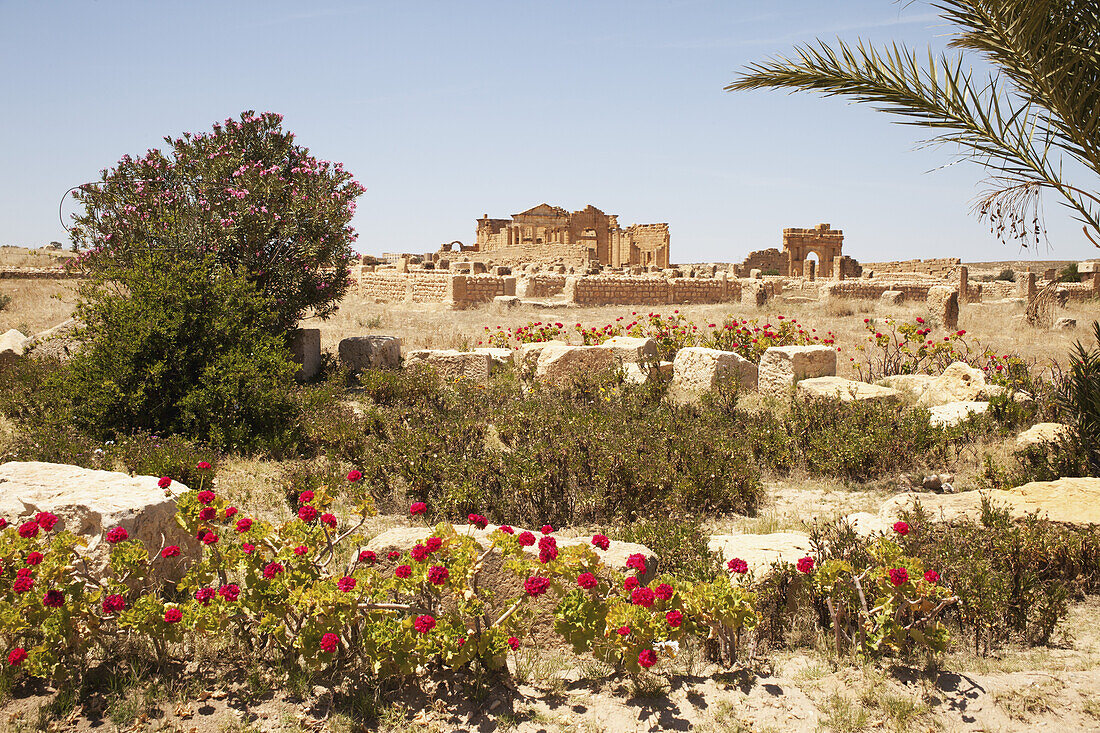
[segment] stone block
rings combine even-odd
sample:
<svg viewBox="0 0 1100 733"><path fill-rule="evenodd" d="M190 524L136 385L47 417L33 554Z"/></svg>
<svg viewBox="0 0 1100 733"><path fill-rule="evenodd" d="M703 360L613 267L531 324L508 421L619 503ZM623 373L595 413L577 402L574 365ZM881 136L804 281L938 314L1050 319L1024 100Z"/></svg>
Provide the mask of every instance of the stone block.
<svg viewBox="0 0 1100 733"><path fill-rule="evenodd" d="M16 329L11 329L0 336L0 368L5 367L17 361L23 356L25 348L29 345L31 339L26 336Z"/></svg>
<svg viewBox="0 0 1100 733"><path fill-rule="evenodd" d="M639 338L624 336L617 336L609 339L599 346L605 349L610 349L618 361L622 363L645 363L655 361L657 357L657 348L655 340L651 338Z"/></svg>
<svg viewBox="0 0 1100 733"><path fill-rule="evenodd" d="M974 368L963 362L955 362L947 367L942 374L934 379L921 394L918 400L918 406L927 407L956 402L986 399L994 395L1003 393L1004 388L997 385L988 384L982 371Z"/></svg>
<svg viewBox="0 0 1100 733"><path fill-rule="evenodd" d="M1075 329L1077 325L1075 318L1063 317L1056 320L1053 325L1053 329L1058 331Z"/></svg>
<svg viewBox="0 0 1100 733"><path fill-rule="evenodd" d="M1015 444L1015 449L1019 451L1032 447L1056 443L1064 437L1068 436L1070 432L1069 426L1059 423L1039 423L1018 434Z"/></svg>
<svg viewBox="0 0 1100 733"><path fill-rule="evenodd" d="M1077 272L1082 275L1100 273L1100 260L1093 260L1089 261L1078 262Z"/></svg>
<svg viewBox="0 0 1100 733"><path fill-rule="evenodd" d="M889 290L882 293L880 300L884 305L893 306L901 305L905 302L906 296L903 291Z"/></svg>
<svg viewBox="0 0 1100 733"><path fill-rule="evenodd" d="M401 366L401 343L400 338L392 336L376 335L359 336L342 339L338 346L338 353L339 359L345 366L354 371L365 369L395 369Z"/></svg>
<svg viewBox="0 0 1100 733"><path fill-rule="evenodd" d="M484 347L474 348L474 353L487 354L491 360L491 370L495 371L506 368L513 364L515 353L510 349L506 348Z"/></svg>
<svg viewBox="0 0 1100 733"><path fill-rule="evenodd" d="M830 346L786 346L767 348L762 356L759 367L759 389L764 394L783 394L803 379L836 375L836 351Z"/></svg>
<svg viewBox="0 0 1100 733"><path fill-rule="evenodd" d="M575 346L558 343L551 343L539 353L534 375L536 380L543 383L561 386L580 376L590 376L609 371L618 365L614 351L600 346Z"/></svg>
<svg viewBox="0 0 1100 733"><path fill-rule="evenodd" d="M745 561L750 572L757 578L770 571L774 563L783 563L796 564L798 560L811 554L812 544L808 535L798 532L780 532L767 534L751 534L711 535L707 549L719 555L723 564L735 558Z"/></svg>
<svg viewBox="0 0 1100 733"><path fill-rule="evenodd" d="M891 388L833 376L803 379L797 383L797 390L800 395L836 399L843 401L884 400L897 399L900 395L898 390Z"/></svg>
<svg viewBox="0 0 1100 733"><path fill-rule="evenodd" d="M672 363L673 375L669 390L669 399L678 404L687 404L698 400L702 395L715 390L719 385L728 380L737 382L739 390L743 392L756 390L758 378L758 366L736 353L700 347L685 347L678 351Z"/></svg>
<svg viewBox="0 0 1100 733"><path fill-rule="evenodd" d="M930 407L930 424L939 427L950 427L963 422L972 415L985 413L990 403L982 401L955 401Z"/></svg>
<svg viewBox="0 0 1100 733"><path fill-rule="evenodd" d="M298 329L293 332L291 339L291 348L292 360L300 366L295 378L301 380L309 380L314 378L318 375L320 368L320 358L321 338L319 329Z"/></svg>
<svg viewBox="0 0 1100 733"><path fill-rule="evenodd" d="M515 295L502 295L493 297L493 304L499 308L506 309L511 309L520 306L520 298Z"/></svg>
<svg viewBox="0 0 1100 733"><path fill-rule="evenodd" d="M492 358L487 353L467 352L460 352L456 350L441 350L423 349L409 352L406 356L404 364L405 368L425 368L432 369L445 379L454 381L464 379L483 384L488 382L491 369Z"/></svg>
<svg viewBox="0 0 1100 733"><path fill-rule="evenodd" d="M751 279L758 280L762 279L762 272L759 268L754 268L750 270L749 277Z"/></svg>
<svg viewBox="0 0 1100 733"><path fill-rule="evenodd" d="M958 293L953 287L945 286L934 286L928 289L927 304L928 311L932 320L948 330L953 330L958 327L959 307L959 300Z"/></svg>
<svg viewBox="0 0 1100 733"><path fill-rule="evenodd" d="M471 263L472 271L471 269L472 274L487 274L488 270L488 265L484 262L479 261L475 261Z"/></svg>
<svg viewBox="0 0 1100 733"><path fill-rule="evenodd" d="M923 394L937 379L935 375L915 374L913 375L895 375L882 378L877 383L878 385L892 388L916 400L920 398Z"/></svg>
<svg viewBox="0 0 1100 733"><path fill-rule="evenodd" d="M757 307L761 307L765 305L768 299L768 293L762 281L756 280L750 280L741 284L741 304L744 306Z"/></svg>

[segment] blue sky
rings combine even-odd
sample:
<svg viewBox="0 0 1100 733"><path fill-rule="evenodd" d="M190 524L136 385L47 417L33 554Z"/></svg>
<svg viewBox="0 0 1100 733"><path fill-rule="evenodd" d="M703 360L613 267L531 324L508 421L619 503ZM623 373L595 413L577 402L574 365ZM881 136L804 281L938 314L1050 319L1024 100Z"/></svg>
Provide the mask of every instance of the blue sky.
<svg viewBox="0 0 1100 733"><path fill-rule="evenodd" d="M476 217L507 216L544 201L575 210L592 203L628 224L667 221L671 227L673 261L740 261L751 250L780 245L782 228L828 222L846 232L845 252L861 260L956 256L971 260L1030 258L1031 252L998 241L969 213L984 173L969 163L930 172L952 159L950 149L917 149L921 130L892 124L887 116L841 100L776 92L726 93L722 89L742 66L817 37L940 46L948 29L925 2L786 0L475 1L311 2L32 2L0 0L0 244L36 245L65 236L56 211L64 190L94 177L124 154L159 146L163 136L208 129L213 122L249 109L284 113L286 126L319 157L342 161L367 188L355 219L361 252L435 250L441 242L473 240ZM1038 259L1079 259L1098 254L1052 196L1045 204L1052 247L1037 252Z"/></svg>

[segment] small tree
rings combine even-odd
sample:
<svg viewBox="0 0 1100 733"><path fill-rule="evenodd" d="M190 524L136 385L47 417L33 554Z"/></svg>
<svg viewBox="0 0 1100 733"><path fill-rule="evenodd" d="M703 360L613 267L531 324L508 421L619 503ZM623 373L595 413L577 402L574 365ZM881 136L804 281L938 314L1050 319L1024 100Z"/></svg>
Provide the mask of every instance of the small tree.
<svg viewBox="0 0 1100 733"><path fill-rule="evenodd" d="M85 211L75 217L71 235L74 248L83 252L82 265L91 273L116 272L139 261L146 262L151 251L164 255L170 261L210 261L213 273L245 278L270 300L276 314L272 327L284 331L291 329L310 311L324 319L333 313L347 288L355 232L350 225L357 197L365 190L340 164L316 159L283 130L281 114L245 112L237 119L214 125L212 132L163 138L172 147L166 152L152 148L141 158L123 157L115 168L101 171L100 182L81 185L74 195Z"/></svg>

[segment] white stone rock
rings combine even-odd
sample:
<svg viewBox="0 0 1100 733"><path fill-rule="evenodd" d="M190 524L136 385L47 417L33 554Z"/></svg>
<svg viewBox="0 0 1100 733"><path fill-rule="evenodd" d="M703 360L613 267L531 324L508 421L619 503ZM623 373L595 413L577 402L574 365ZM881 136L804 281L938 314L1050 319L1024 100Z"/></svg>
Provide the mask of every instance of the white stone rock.
<svg viewBox="0 0 1100 733"><path fill-rule="evenodd" d="M366 335L368 336L351 337L341 340L338 347L339 360L350 369L354 370L369 369L395 369L401 366L401 341L399 337L379 335Z"/></svg>
<svg viewBox="0 0 1100 733"><path fill-rule="evenodd" d="M30 339L16 329L11 329L0 336L0 368L13 363L23 356L25 348L29 343Z"/></svg>
<svg viewBox="0 0 1100 733"><path fill-rule="evenodd" d="M906 297L904 291L888 290L889 291L884 291L880 297L880 301L885 305L892 306L900 305L905 302Z"/></svg>
<svg viewBox="0 0 1100 733"><path fill-rule="evenodd" d="M1075 318L1063 317L1056 320L1053 325L1053 329L1058 331L1075 329L1077 325Z"/></svg>
<svg viewBox="0 0 1100 733"><path fill-rule="evenodd" d="M615 336L604 342L600 347L611 350L615 358L624 363L643 363L655 361L658 355L656 341L651 338L641 338L625 336Z"/></svg>
<svg viewBox="0 0 1100 733"><path fill-rule="evenodd" d="M762 356L759 367L759 390L765 394L784 394L802 379L836 375L836 350L828 346L785 346L767 348Z"/></svg>
<svg viewBox="0 0 1100 733"><path fill-rule="evenodd" d="M1048 422L1037 424L1019 434L1015 443L1015 450L1024 450L1031 447L1058 442L1063 437L1067 436L1069 432L1069 426L1059 423Z"/></svg>
<svg viewBox="0 0 1100 733"><path fill-rule="evenodd" d="M491 358L488 354L471 352L460 352L456 350L438 350L425 349L410 351L406 356L404 364L405 368L428 368L435 371L446 380L455 380L464 379L481 384L488 383L491 370Z"/></svg>
<svg viewBox="0 0 1100 733"><path fill-rule="evenodd" d="M106 533L115 527L124 527L132 539L142 540L151 557L159 556L160 549L168 545L178 545L182 550L178 558L156 559L155 568L165 579L178 580L191 562L199 556L199 546L196 540L176 523L176 499L189 488L175 481L165 490L158 486L159 476L131 476L118 472L87 469L70 465L39 462L9 462L0 465L0 515L16 525L42 511L48 511L58 516L59 522L54 531L64 530L88 539L89 545L82 550L91 562L101 567L107 560Z"/></svg>
<svg viewBox="0 0 1100 733"><path fill-rule="evenodd" d="M981 401L958 401L933 406L929 408L931 415L929 421L931 425L941 427L949 427L959 424L967 419L972 415L981 414L987 411L990 403Z"/></svg>
<svg viewBox="0 0 1100 733"><path fill-rule="evenodd" d="M937 377L933 375L919 374L911 375L896 375L885 377L877 381L878 385L895 389L915 399L919 399L923 394L935 381Z"/></svg>
<svg viewBox="0 0 1100 733"><path fill-rule="evenodd" d="M777 562L796 564L798 560L809 555L812 547L808 535L798 532L778 532L767 534L750 534L712 535L708 543L708 549L721 557L723 564L734 558L739 558L746 562L751 573L758 577L769 571L772 565Z"/></svg>
<svg viewBox="0 0 1100 733"><path fill-rule="evenodd" d="M888 387L880 386L833 376L804 379L797 383L797 393L812 397L834 398L844 401L881 400L896 399L900 394L898 390Z"/></svg>
<svg viewBox="0 0 1100 733"><path fill-rule="evenodd" d="M515 354L512 350L507 348L485 347L474 348L474 353L487 354L492 361L491 367L494 371L505 368L513 364Z"/></svg>
<svg viewBox="0 0 1100 733"><path fill-rule="evenodd" d="M668 396L676 403L683 404L693 402L704 394L715 390L725 380L736 380L740 390L744 392L757 389L758 369L756 365L736 353L700 347L685 347L678 351L673 361L673 376Z"/></svg>
<svg viewBox="0 0 1100 733"><path fill-rule="evenodd" d="M594 375L609 371L619 365L614 351L597 346L577 346L553 343L549 345L540 352L535 369L535 379L539 382L561 386L578 377Z"/></svg>
<svg viewBox="0 0 1100 733"><path fill-rule="evenodd" d="M1004 391L1000 386L987 384L984 374L981 370L971 367L963 362L954 362L946 368L942 374L930 383L918 399L918 406L927 407L955 402L987 399Z"/></svg>

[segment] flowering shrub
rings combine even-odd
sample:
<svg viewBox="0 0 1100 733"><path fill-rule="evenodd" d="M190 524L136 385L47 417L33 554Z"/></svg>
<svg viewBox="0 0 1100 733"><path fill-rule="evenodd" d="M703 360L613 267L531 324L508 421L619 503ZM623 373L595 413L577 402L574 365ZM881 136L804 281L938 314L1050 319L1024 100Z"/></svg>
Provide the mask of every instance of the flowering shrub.
<svg viewBox="0 0 1100 733"><path fill-rule="evenodd" d="M563 333L564 325L560 323L529 322L527 325L514 328L506 328L499 326L495 328L485 327L484 345L499 348L514 348L520 344L545 342L557 339ZM478 341L479 346L484 342Z"/></svg>
<svg viewBox="0 0 1100 733"><path fill-rule="evenodd" d="M271 301L276 329L289 330L309 311L323 318L331 314L346 290L355 232L350 226L356 199L365 189L338 163L317 159L282 129L282 114L245 112L214 126L212 131L165 138L169 151L151 149L142 157L123 156L114 169L101 171L100 181L83 185L73 195L85 207L71 231L74 246L84 251L81 263L88 271L110 275L119 268L129 269L136 254L153 249L164 253L169 260L213 258L214 270L245 278Z"/></svg>
<svg viewBox="0 0 1100 733"><path fill-rule="evenodd" d="M700 336L700 345L725 351L733 351L751 361L758 363L766 348L797 345L835 345L836 334L830 331L818 335L814 327L807 330L794 319L778 315L774 324L769 320L761 326L758 319L740 319L730 316L721 324L711 323L707 324L707 331Z"/></svg>
<svg viewBox="0 0 1100 733"><path fill-rule="evenodd" d="M965 338L966 331L959 330L940 335L933 335L933 329L920 317L916 317L913 322L899 321L893 318L885 318L881 322L870 318L864 318L864 326L868 334L866 341L855 346L859 359L850 357L861 380L871 382L886 376L905 374L938 373L955 361L971 361L971 349Z"/></svg>

